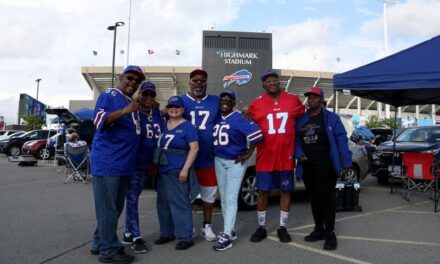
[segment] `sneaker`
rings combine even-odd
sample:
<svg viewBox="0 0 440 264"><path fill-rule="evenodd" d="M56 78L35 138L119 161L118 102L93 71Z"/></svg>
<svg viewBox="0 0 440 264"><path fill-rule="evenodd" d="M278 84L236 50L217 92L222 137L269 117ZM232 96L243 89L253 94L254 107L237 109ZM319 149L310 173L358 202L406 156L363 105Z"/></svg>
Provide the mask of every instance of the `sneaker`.
<svg viewBox="0 0 440 264"><path fill-rule="evenodd" d="M265 228L260 226L261 227L258 227L254 234L251 236L250 241L253 242L260 242L267 237L267 232Z"/></svg>
<svg viewBox="0 0 440 264"><path fill-rule="evenodd" d="M169 237L158 237L160 238L156 240L155 239L154 244L159 245L165 244L174 240L175 238L174 234L173 236Z"/></svg>
<svg viewBox="0 0 440 264"><path fill-rule="evenodd" d="M124 233L124 235L122 241L123 244L127 245L131 245L133 242L133 236L131 235L127 237Z"/></svg>
<svg viewBox="0 0 440 264"><path fill-rule="evenodd" d="M146 253L148 250L146 243L143 239L139 238L133 242L132 246L131 246L134 251L134 252L139 254L142 253Z"/></svg>
<svg viewBox="0 0 440 264"><path fill-rule="evenodd" d="M93 255L99 255L100 253L101 252L97 249L90 249L90 253Z"/></svg>
<svg viewBox="0 0 440 264"><path fill-rule="evenodd" d="M284 227L279 227L277 230L277 234L280 242L284 242L285 243L290 242L292 241L291 237L288 233L286 228Z"/></svg>
<svg viewBox="0 0 440 264"><path fill-rule="evenodd" d="M307 242L315 242L319 240L323 240L325 239L325 235L324 231L320 231L314 230L309 235L305 236L304 240Z"/></svg>
<svg viewBox="0 0 440 264"><path fill-rule="evenodd" d="M104 257L105 256L100 256L98 260L102 263L111 263L128 264L133 262L134 258L134 257L123 252L118 252L110 256Z"/></svg>
<svg viewBox="0 0 440 264"><path fill-rule="evenodd" d="M232 230L230 238L231 241L237 240L237 238L238 238L235 230Z"/></svg>
<svg viewBox="0 0 440 264"><path fill-rule="evenodd" d="M216 243L213 247L214 250L220 251L224 251L230 248L232 248L232 242L230 236L225 233L220 233L218 237L218 239Z"/></svg>
<svg viewBox="0 0 440 264"><path fill-rule="evenodd" d="M205 226L201 228L201 237L211 242L211 241L215 241L217 238L215 234L212 229L211 225L209 224L205 224Z"/></svg>
<svg viewBox="0 0 440 264"><path fill-rule="evenodd" d="M175 247L176 250L185 250L193 246L194 245L193 241L180 241Z"/></svg>
<svg viewBox="0 0 440 264"><path fill-rule="evenodd" d="M337 240L336 236L334 232L331 232L326 234L325 243L323 248L325 249L323 250L335 250L337 247Z"/></svg>

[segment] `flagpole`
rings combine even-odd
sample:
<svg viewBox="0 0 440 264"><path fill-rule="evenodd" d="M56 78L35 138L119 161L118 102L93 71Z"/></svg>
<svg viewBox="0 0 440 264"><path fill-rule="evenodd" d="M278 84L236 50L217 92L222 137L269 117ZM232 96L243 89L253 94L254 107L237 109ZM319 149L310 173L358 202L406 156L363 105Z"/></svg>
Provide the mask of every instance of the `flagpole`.
<svg viewBox="0 0 440 264"><path fill-rule="evenodd" d="M128 25L128 31L127 48L126 65L127 67L129 64L129 58L130 42L131 26L131 14L132 2L133 1L129 0L129 8Z"/></svg>

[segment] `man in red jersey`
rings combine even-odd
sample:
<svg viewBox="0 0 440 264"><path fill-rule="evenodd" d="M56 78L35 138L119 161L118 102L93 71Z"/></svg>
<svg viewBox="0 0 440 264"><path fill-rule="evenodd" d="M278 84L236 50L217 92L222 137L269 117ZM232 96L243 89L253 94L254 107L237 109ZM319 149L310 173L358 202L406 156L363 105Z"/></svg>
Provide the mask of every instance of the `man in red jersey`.
<svg viewBox="0 0 440 264"><path fill-rule="evenodd" d="M293 173L294 165L294 150L295 122L304 112L304 106L298 96L282 91L280 88L279 76L274 70L268 70L262 76L263 87L266 92L262 95L254 100L249 107L248 112L249 116L262 130L264 139L257 144L257 156L256 165L257 187L259 191L257 202L257 208L259 227L251 237L251 242L259 242L268 236L265 226L267 199L271 190L276 189L281 189L280 208L280 223L277 232L279 238L281 242L290 242L291 238L286 229L286 224L290 207L290 194L294 187Z"/></svg>

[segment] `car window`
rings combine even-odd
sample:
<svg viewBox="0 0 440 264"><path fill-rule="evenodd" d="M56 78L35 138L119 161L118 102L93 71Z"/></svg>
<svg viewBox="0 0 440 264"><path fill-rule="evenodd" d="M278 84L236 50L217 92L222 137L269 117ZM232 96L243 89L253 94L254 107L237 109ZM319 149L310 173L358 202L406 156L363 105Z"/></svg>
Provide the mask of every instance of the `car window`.
<svg viewBox="0 0 440 264"><path fill-rule="evenodd" d="M0 131L0 136L5 134L7 131Z"/></svg>
<svg viewBox="0 0 440 264"><path fill-rule="evenodd" d="M29 139L37 139L38 137L38 131L33 131L35 132L30 133L27 135Z"/></svg>
<svg viewBox="0 0 440 264"><path fill-rule="evenodd" d="M440 141L440 127L414 127L416 128L411 128L404 131L397 137L396 141L403 142L433 142Z"/></svg>

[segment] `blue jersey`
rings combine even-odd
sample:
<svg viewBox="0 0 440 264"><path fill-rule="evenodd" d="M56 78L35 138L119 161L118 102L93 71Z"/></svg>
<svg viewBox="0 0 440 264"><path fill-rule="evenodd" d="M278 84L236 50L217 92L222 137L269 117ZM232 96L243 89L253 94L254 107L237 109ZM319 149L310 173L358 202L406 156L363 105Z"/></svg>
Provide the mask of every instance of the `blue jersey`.
<svg viewBox="0 0 440 264"><path fill-rule="evenodd" d="M153 158L153 151L157 146L157 142L160 137L163 123L162 115L159 109L154 108L148 113L144 113L140 110L141 132L141 138L139 147L139 151L137 157L137 170L146 170L152 162Z"/></svg>
<svg viewBox="0 0 440 264"><path fill-rule="evenodd" d="M175 149L189 151L189 143L196 141L198 141L198 136L196 128L188 121L185 121L169 131L165 123L164 125L162 134L158 142L158 147L165 149ZM159 169L159 173L168 173L172 171L181 170L186 160L187 155L182 155L166 152L165 154L168 161L168 165L161 165Z"/></svg>
<svg viewBox="0 0 440 264"><path fill-rule="evenodd" d="M107 117L113 112L124 108L131 102L131 98L127 97L118 89L114 88L110 88L100 95L97 101L94 112L94 122L97 129L93 141L92 150L90 154L91 166L91 174L94 176L132 176L135 172L137 151L132 151L138 149L141 131L140 127L139 114L137 111L129 114L123 115L110 125L105 124Z"/></svg>
<svg viewBox="0 0 440 264"><path fill-rule="evenodd" d="M221 116L214 128L213 134L214 138L214 155L226 159L235 159L240 155L247 151L248 142L254 144L264 138L259 127L252 121L244 119L241 113L237 111L235 111L225 117Z"/></svg>
<svg viewBox="0 0 440 264"><path fill-rule="evenodd" d="M213 138L213 128L219 116L219 96L207 95L199 101L193 98L188 93L181 96L185 105L184 117L192 123L197 128L199 140L199 150L197 158L195 162L195 168L214 168Z"/></svg>

